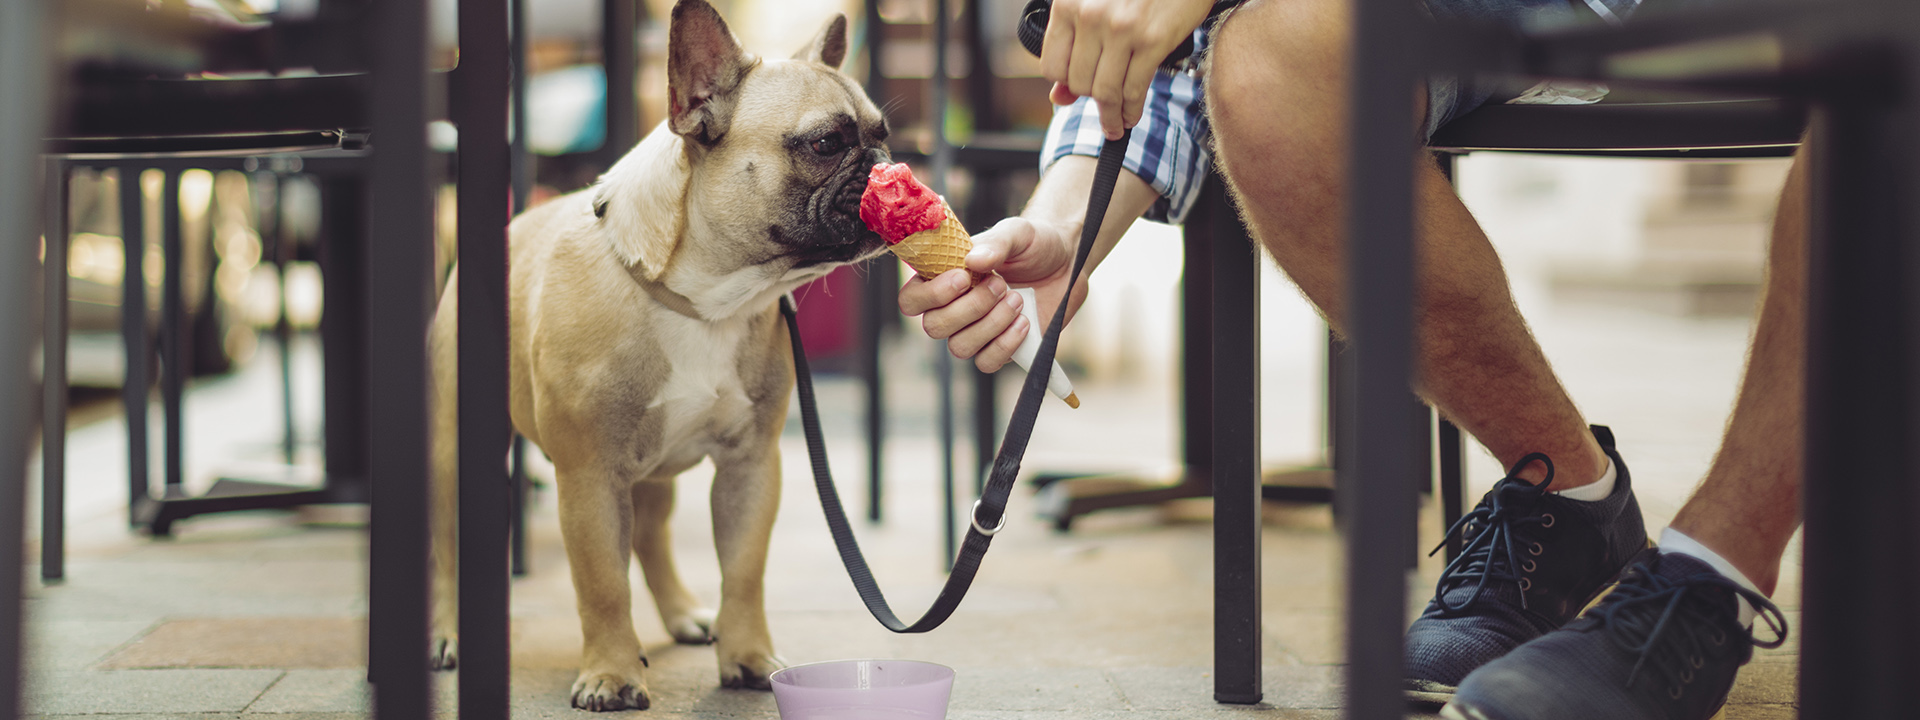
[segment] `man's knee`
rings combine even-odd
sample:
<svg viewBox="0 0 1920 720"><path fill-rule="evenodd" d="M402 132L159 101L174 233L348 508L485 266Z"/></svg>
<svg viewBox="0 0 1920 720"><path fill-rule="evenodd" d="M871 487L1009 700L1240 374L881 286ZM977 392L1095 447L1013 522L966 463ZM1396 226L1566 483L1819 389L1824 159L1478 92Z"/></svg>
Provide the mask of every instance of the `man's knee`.
<svg viewBox="0 0 1920 720"><path fill-rule="evenodd" d="M1286 118L1273 115L1276 109L1284 113L1307 113L1336 109L1341 99L1347 48L1349 0L1256 0L1239 9L1216 31L1207 74L1208 102L1216 116L1231 124L1240 118L1256 118L1261 125L1273 125Z"/></svg>
<svg viewBox="0 0 1920 720"><path fill-rule="evenodd" d="M1348 0L1259 0L1235 12L1216 33L1207 74L1207 99L1218 164L1250 211L1261 239L1284 265L1297 254L1322 255L1326 250L1327 224L1335 219L1341 182L1342 125L1346 113L1344 85L1348 28ZM1286 218L1286 222L1262 223L1262 218Z"/></svg>

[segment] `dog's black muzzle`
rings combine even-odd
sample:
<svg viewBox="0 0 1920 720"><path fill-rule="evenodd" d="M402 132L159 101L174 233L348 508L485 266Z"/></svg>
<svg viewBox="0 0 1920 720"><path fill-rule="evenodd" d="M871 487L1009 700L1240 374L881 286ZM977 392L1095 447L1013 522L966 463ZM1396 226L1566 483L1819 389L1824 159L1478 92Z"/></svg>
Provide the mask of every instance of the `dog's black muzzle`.
<svg viewBox="0 0 1920 720"><path fill-rule="evenodd" d="M886 246L884 240L866 226L858 214L872 166L890 162L890 155L884 147L869 147L849 156L848 163L817 191L809 204L808 223L811 237L796 243L784 237L801 267L823 264L852 262L880 251Z"/></svg>

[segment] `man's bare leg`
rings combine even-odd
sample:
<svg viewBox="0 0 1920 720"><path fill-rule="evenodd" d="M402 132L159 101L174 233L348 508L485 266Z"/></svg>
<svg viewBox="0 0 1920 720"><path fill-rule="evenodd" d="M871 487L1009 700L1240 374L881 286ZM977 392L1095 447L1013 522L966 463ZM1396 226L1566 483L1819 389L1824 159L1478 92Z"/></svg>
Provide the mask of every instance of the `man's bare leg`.
<svg viewBox="0 0 1920 720"><path fill-rule="evenodd" d="M1804 145L1787 179L1772 228L1772 242L1759 319L1755 329L1743 383L1720 450L1701 484L1670 525L1722 556L1770 596L1775 589L1786 544L1800 522L1800 484L1802 479L1806 309L1807 149Z"/></svg>
<svg viewBox="0 0 1920 720"><path fill-rule="evenodd" d="M1345 67L1349 36L1349 0L1266 0L1243 7L1219 32L1209 71L1209 105L1219 161L1244 204L1243 215L1280 265L1336 327L1343 321L1344 261L1343 245L1346 127ZM1530 452L1546 453L1556 464L1555 491L1599 480L1607 461L1514 306L1500 261L1485 236L1432 161L1415 160L1419 274L1419 390L1508 466ZM1544 469L1531 466L1521 476L1538 482Z"/></svg>

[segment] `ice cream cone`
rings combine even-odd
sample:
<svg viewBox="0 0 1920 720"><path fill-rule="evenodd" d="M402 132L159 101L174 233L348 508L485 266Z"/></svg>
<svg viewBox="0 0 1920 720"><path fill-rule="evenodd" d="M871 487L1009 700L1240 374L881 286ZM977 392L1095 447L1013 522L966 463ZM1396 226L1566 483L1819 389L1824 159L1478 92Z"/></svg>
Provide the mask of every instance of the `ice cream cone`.
<svg viewBox="0 0 1920 720"><path fill-rule="evenodd" d="M948 207L944 219L938 227L911 234L889 247L900 259L914 269L922 279L931 280L949 270L965 267L965 258L972 247L971 236ZM983 277L975 274L973 281L977 282Z"/></svg>

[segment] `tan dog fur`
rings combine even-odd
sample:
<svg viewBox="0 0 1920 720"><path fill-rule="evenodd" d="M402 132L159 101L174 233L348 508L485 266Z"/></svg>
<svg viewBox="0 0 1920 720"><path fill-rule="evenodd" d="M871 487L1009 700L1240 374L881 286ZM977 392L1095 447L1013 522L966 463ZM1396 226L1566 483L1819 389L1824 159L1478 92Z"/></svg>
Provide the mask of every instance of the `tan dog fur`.
<svg viewBox="0 0 1920 720"><path fill-rule="evenodd" d="M744 54L718 14L702 0L684 0L674 8L669 45L670 117L591 187L529 210L510 225L510 404L513 426L554 460L563 533L584 637L581 671L571 693L573 706L597 711L648 707L644 656L632 620L627 564L636 555L662 622L679 643L715 643L722 686L767 688L767 674L780 667L765 619L762 578L780 491L778 439L794 379L787 332L776 307L779 296L841 264L883 252L884 245L857 221L858 193L872 164L885 161L885 122L855 83L835 70L845 55L845 19L837 16L794 60L763 60ZM458 271L444 290L430 340L435 370L435 666L448 669L457 663L455 326ZM677 475L710 456L716 469L710 502L723 579L718 613L703 609L681 582L673 564L668 526ZM648 282L684 297L698 319L674 311L646 289Z"/></svg>

